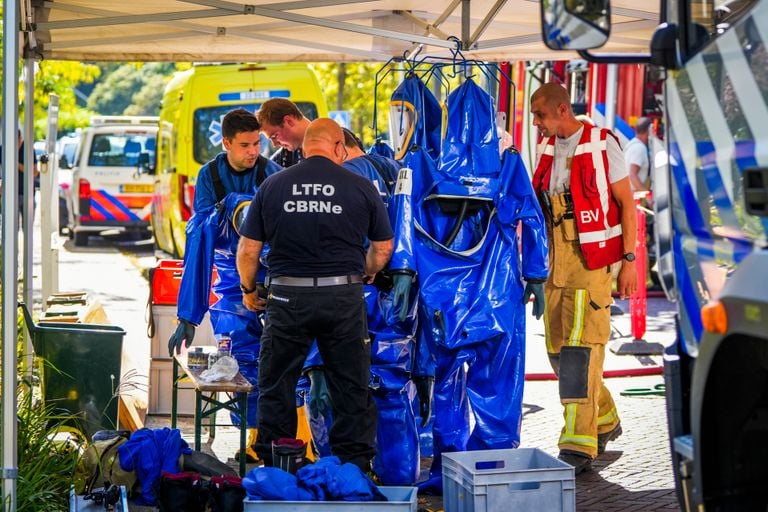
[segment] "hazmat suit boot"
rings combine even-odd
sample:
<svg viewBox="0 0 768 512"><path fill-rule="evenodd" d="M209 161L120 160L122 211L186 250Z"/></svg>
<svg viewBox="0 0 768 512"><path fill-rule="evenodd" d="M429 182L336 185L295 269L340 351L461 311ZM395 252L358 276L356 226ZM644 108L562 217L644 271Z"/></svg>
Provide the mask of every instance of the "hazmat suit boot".
<svg viewBox="0 0 768 512"><path fill-rule="evenodd" d="M201 497L200 475L192 472L183 472L174 474L163 472L158 484L157 497L158 505L160 512L203 512L205 500Z"/></svg>
<svg viewBox="0 0 768 512"><path fill-rule="evenodd" d="M242 485L242 479L238 477L228 476L212 477L209 483L209 506L211 512L243 512L244 508L244 500L246 496L246 492Z"/></svg>
<svg viewBox="0 0 768 512"><path fill-rule="evenodd" d="M248 438L246 450L246 463L258 463L262 462L259 458L257 454L254 449L258 433L258 429L248 429ZM238 462L240 459L240 452L241 451L237 450L234 457Z"/></svg>

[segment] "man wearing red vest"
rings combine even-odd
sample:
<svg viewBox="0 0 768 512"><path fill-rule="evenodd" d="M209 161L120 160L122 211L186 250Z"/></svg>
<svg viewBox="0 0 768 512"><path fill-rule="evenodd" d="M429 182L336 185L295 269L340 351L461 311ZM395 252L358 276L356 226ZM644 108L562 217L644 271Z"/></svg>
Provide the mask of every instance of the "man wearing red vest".
<svg viewBox="0 0 768 512"><path fill-rule="evenodd" d="M550 273L545 286L546 307L545 318L547 351L553 368L559 379L559 389L565 422L559 441L560 459L574 466L576 474L591 469L591 462L605 451L606 445L621 434L620 420L613 400L602 380L605 346L609 338L612 276L611 265L621 262L617 283L618 292L622 298L630 296L637 287L633 253L636 239L635 208L626 166L619 142L613 133L575 119L566 90L560 84L548 83L536 90L531 99L533 123L543 137L537 151L537 162L533 183L547 220L549 245Z"/></svg>

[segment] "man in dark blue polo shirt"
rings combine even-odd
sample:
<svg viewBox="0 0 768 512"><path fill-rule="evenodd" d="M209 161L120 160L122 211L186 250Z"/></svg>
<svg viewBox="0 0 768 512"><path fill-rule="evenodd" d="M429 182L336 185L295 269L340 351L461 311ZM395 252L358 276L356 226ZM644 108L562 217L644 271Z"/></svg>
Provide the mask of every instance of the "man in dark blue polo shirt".
<svg viewBox="0 0 768 512"><path fill-rule="evenodd" d="M257 454L270 466L272 462L271 443L283 437L293 437L296 431L295 388L310 346L315 338L326 367L328 385L332 400L334 421L329 434L332 454L367 471L375 451L376 410L368 384L370 371L370 349L362 284L364 275L371 279L389 261L393 248L393 234L383 202L372 182L339 166L346 157L342 129L331 119L317 119L307 129L303 145L305 160L267 179L256 194L243 225L237 255L237 266L244 289L255 289L260 254L264 244L268 242L269 291L267 297L259 297L257 292L244 294L243 303L250 310L267 309L260 356ZM371 243L365 251L366 237Z"/></svg>

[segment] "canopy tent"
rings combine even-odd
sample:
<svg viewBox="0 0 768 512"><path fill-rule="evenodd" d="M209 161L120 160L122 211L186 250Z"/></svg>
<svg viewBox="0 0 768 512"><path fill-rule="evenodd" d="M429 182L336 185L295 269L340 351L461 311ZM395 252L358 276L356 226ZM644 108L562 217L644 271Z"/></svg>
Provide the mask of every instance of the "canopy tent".
<svg viewBox="0 0 768 512"><path fill-rule="evenodd" d="M459 48L466 58L487 61L548 60L554 55L540 41L539 0L421 0L301 0L280 2L258 1L246 4L220 0L134 0L127 2L96 0L3 0L3 93L2 146L15 147L18 116L18 54L26 58L25 71L28 77L33 76L33 59L96 61L264 62L273 61L325 62L384 61L420 50L420 54L448 57ZM2 393L2 495L13 511L16 507L17 445L15 393L16 379L16 312L18 265L15 219L9 214L2 218L2 254L2 388L8 392ZM638 3L632 0L612 0L612 36L603 51L613 53L647 53L651 33L659 23L659 2ZM16 211L16 151L8 151L3 164L3 211ZM31 240L26 239L22 260L27 277L31 274ZM25 139L31 140L33 118L31 102L26 102ZM24 297L31 298L30 280L24 283ZM573 59L575 53L557 53L557 59ZM27 80L25 95L32 98L32 80ZM32 145L28 143L26 161L31 161ZM6 27L18 27L24 38Z"/></svg>
<svg viewBox="0 0 768 512"><path fill-rule="evenodd" d="M424 45L422 54L449 56L458 39L466 58L491 61L551 58L552 54L541 42L539 14L540 5L538 0L454 0L450 1L374 0L302 0L281 2L257 1L246 4L221 0L134 0L130 2L105 2L101 0L58 0L38 2L33 0L34 11L25 27L31 30L30 46L41 58L62 60L173 61L299 61L304 62L385 61L418 45ZM605 51L627 53L647 52L650 35L659 22L658 2L612 1L612 38ZM570 58L575 55L560 54L559 58Z"/></svg>

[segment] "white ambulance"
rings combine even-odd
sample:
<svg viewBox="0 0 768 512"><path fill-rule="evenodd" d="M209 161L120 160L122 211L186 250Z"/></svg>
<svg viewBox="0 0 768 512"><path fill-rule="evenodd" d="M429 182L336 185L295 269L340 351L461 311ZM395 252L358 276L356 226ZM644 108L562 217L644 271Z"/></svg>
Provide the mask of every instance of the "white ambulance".
<svg viewBox="0 0 768 512"><path fill-rule="evenodd" d="M106 231L117 230L129 232L137 238L149 238L151 234L149 222L154 178L152 174L154 167L158 117L142 116L100 116L91 118L91 126L83 132L73 170L71 195L69 201L72 223L69 230L76 246L87 245L89 235L96 235Z"/></svg>

